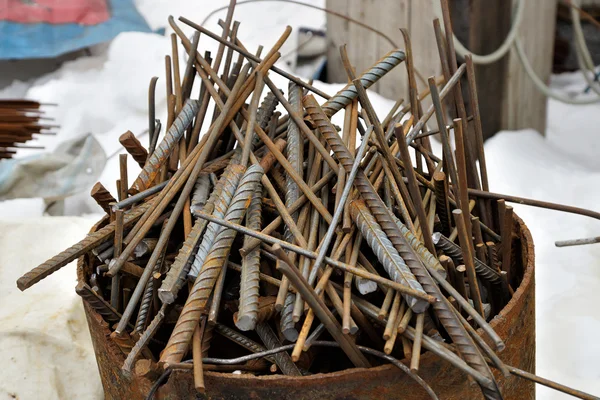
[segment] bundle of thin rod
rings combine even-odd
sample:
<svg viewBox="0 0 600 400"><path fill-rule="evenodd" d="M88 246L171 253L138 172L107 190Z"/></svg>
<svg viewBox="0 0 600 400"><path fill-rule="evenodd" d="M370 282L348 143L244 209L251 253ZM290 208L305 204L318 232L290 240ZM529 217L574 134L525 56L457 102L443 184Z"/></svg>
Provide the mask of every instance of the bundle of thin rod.
<svg viewBox="0 0 600 400"><path fill-rule="evenodd" d="M5 159L12 158L20 148L39 149L43 147L26 145L25 143L35 138L34 135L43 134L54 134L47 130L57 126L47 124L41 121L48 120L40 108L40 103L34 101L22 100L0 100L0 159Z"/></svg>
<svg viewBox="0 0 600 400"><path fill-rule="evenodd" d="M237 35L239 23L232 24L233 0L220 36L182 17L184 23L198 30L191 42L171 17L173 57L166 56L168 111L165 137L159 142L160 125L154 120L154 78L150 85L150 146L146 150L130 131L120 141L143 170L129 185L126 164L127 155L122 155L117 200L99 183L91 194L109 215L85 239L21 277L17 282L22 291L80 256L85 256L76 292L112 326L111 340L125 353L124 372L143 374L160 369L165 371L159 385L172 369L193 367L196 389L204 390L203 370L240 371L256 374L302 375L391 362L418 382L433 399L436 395L418 375L421 352L430 351L472 377L488 400L503 398L490 367L538 382L542 379L504 364L496 354L505 345L488 323L507 303L522 278L512 262L513 223L512 208L480 196L470 200L468 187L486 194L488 188L472 62L457 67L451 40L445 40L437 20L435 25L445 82L440 91L432 77L428 84L433 105L424 112L416 88L409 39L404 31L406 50L393 50L357 77L342 47L341 54L351 83L332 97L275 67L279 49L291 32L289 27L264 57L248 52ZM365 90L402 61L407 65L411 104L403 108L400 100L381 122ZM431 153L428 122L434 114L444 147L443 160ZM214 59L197 51L200 33L221 43ZM466 72L473 108L467 116L459 80ZM184 69L178 63L177 35L190 57ZM288 88L278 88L268 76L275 72L289 79ZM330 118L340 111L345 115L342 129L332 125ZM495 346L494 350L474 332L480 327ZM190 98L194 82L200 82L199 99ZM446 127L445 110L456 117L451 127ZM546 382L562 391L586 396L569 388ZM456 140L456 154L450 149L450 129ZM210 103L215 105L213 118L206 117ZM274 111L281 104L286 113Z"/></svg>

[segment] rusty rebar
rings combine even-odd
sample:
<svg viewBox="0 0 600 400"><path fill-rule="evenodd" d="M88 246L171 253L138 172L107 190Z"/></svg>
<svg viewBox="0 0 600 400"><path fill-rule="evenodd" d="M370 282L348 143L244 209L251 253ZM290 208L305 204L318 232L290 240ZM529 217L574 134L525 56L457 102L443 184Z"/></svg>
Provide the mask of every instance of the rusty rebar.
<svg viewBox="0 0 600 400"><path fill-rule="evenodd" d="M163 266L166 254L166 247L162 253L160 261L154 265L152 273L153 276L149 279L143 294L142 301L141 301L137 319L135 325L135 330L138 334L142 334L146 325L149 315L152 304L155 299L155 287L158 283L153 275L160 271Z"/></svg>
<svg viewBox="0 0 600 400"><path fill-rule="evenodd" d="M360 82L365 89L370 87L389 72L395 67L405 60L405 52L396 48L385 55L366 71L359 76ZM358 93L354 84L350 83L325 102L322 107L328 117L330 117L349 104L358 97Z"/></svg>
<svg viewBox="0 0 600 400"><path fill-rule="evenodd" d="M121 369L126 372L130 372L136 359L141 351L147 346L151 338L155 335L163 321L165 317L166 304L163 304L151 322L142 334L129 353Z"/></svg>
<svg viewBox="0 0 600 400"><path fill-rule="evenodd" d="M328 331L340 345L340 346L356 367L369 367L370 363L358 349L355 344L346 337L342 332L341 327L324 303L314 292L307 282L299 273L299 272L289 265L284 250L275 245L273 249L280 259L277 265L278 270L286 276L307 302L315 314L325 325Z"/></svg>
<svg viewBox="0 0 600 400"><path fill-rule="evenodd" d="M217 185L221 185L220 194L215 200L214 207L212 214L216 217L223 218L227 212L239 183L245 171L245 167L239 164L231 163L222 176ZM188 273L188 278L195 279L200 271L206 257L210 251L218 234L222 228L216 224L208 224L206 230Z"/></svg>
<svg viewBox="0 0 600 400"><path fill-rule="evenodd" d="M532 199L516 196L491 192L469 188L467 193L475 197L485 198L493 200L504 200L507 202L524 205L548 209L558 211L580 215L600 220L600 213L592 210L555 203L548 202Z"/></svg>
<svg viewBox="0 0 600 400"><path fill-rule="evenodd" d="M442 228L442 233L445 235L450 235L452 227L450 212L451 212L448 199L448 184L444 172L440 171L436 171L433 175L435 197L436 201L436 208Z"/></svg>
<svg viewBox="0 0 600 400"><path fill-rule="evenodd" d="M248 350L253 353L262 352L267 348L240 333L224 325L218 323L214 326L214 330L221 335L231 341ZM274 356L266 356L265 359L274 364L276 363Z"/></svg>
<svg viewBox="0 0 600 400"><path fill-rule="evenodd" d="M221 308L221 301L225 285L226 274L227 270L228 262L228 258L223 264L220 272L213 289L212 296L210 303L210 307L208 311L208 318L205 320L211 325L216 324L220 308Z"/></svg>
<svg viewBox="0 0 600 400"><path fill-rule="evenodd" d="M197 220L194 225L190 233L186 238L174 261L162 282L161 286L158 290L158 295L162 302L166 304L173 304L179 291L183 286L192 261L197 244L207 224L207 220ZM214 206L211 202L205 207L204 211L211 212Z"/></svg>
<svg viewBox="0 0 600 400"><path fill-rule="evenodd" d="M69 263L102 244L103 243L110 240L114 235L115 227L115 223L112 222L93 233L88 234L84 239L55 256L23 275L17 281L17 287L23 291L65 266ZM125 213L123 225L126 228L138 220L144 212L151 208L154 202L148 202Z"/></svg>
<svg viewBox="0 0 600 400"><path fill-rule="evenodd" d="M111 208L111 203L115 203L117 201L104 186L98 181L91 190L90 195L103 210L108 214L110 214Z"/></svg>
<svg viewBox="0 0 600 400"><path fill-rule="evenodd" d="M506 295L508 294L508 290L499 272L485 264L484 262L477 258L474 258L474 264L476 273L479 278L497 287ZM438 232L435 232L432 237L434 244L448 256L452 258L457 265L464 263L461 247L451 241L445 236Z"/></svg>
<svg viewBox="0 0 600 400"><path fill-rule="evenodd" d="M422 287L414 277L405 262L398 253L368 209L364 201L360 200L356 200L351 203L350 213L355 223L390 277L394 281L410 287L418 291L424 292ZM422 300L408 296L404 296L410 307L417 312L422 312L426 310L429 304Z"/></svg>
<svg viewBox="0 0 600 400"><path fill-rule="evenodd" d="M461 354L467 362L490 380L489 384L482 386L482 390L491 396L499 392L491 372L480 353L464 328L453 312L450 305L431 276L432 268L427 268L409 245L391 216L390 210L385 206L364 174L359 173L356 180L356 185L371 211L398 252L426 292L437 299L433 306L440 321L456 344ZM352 157L314 98L310 96L305 96L304 103L310 117L332 149L340 162L347 170L351 168Z"/></svg>
<svg viewBox="0 0 600 400"><path fill-rule="evenodd" d="M184 307L167 345L161 357L161 362L167 365L174 362L180 362L188 347L190 339L204 309L222 266L228 256L237 232L231 229L222 229L217 235L213 246L206 258L187 299ZM263 174L263 169L258 165L252 165L246 172L242 178L225 217L226 221L237 223L244 217L248 203Z"/></svg>
<svg viewBox="0 0 600 400"><path fill-rule="evenodd" d="M320 268L326 253L328 249L340 219L342 217L344 210L344 206L338 206L335 211L332 220L324 238L319 246L318 256L312 268L308 281L313 282L317 272ZM366 151L370 135L373 130L372 125L364 135L363 140L352 166L350 170L341 195L339 198L339 202L343 205L345 205L353 187L354 181L358 173L361 161ZM411 286L409 283L407 286Z"/></svg>
<svg viewBox="0 0 600 400"><path fill-rule="evenodd" d="M119 141L126 150L138 164L143 169L149 155L147 150L143 146L141 143L131 131L127 131L119 137Z"/></svg>
<svg viewBox="0 0 600 400"><path fill-rule="evenodd" d="M147 162L137 178L132 185L129 193L134 194L143 191L149 187L158 174L160 169L165 163L173 151L176 145L184 134L186 129L190 126L199 109L199 102L195 100L188 100L183 108L165 135L165 136L154 152L150 156Z"/></svg>
<svg viewBox="0 0 600 400"><path fill-rule="evenodd" d="M437 302L434 297L420 292L411 288L367 271L338 261L329 257L324 258L325 263L335 268L345 272L349 272L356 276L376 282L384 286L407 294L414 297L418 297L431 303ZM237 231L238 232L258 238L260 241L271 244L277 244L287 250L312 259L316 259L317 253L308 250L304 248L262 233L257 231L250 230L244 226L227 221L223 219L216 218L208 214L200 213L199 217Z"/></svg>
<svg viewBox="0 0 600 400"><path fill-rule="evenodd" d="M239 45L239 40L236 39L237 45L221 38L210 31L184 17L180 17L179 20L184 23L217 41L233 49L237 52L241 54L247 59L259 63L268 58L267 56L262 60L258 57L248 52ZM328 95L315 87L304 82L295 76L288 73L273 65L270 69L289 80L328 100L331 96Z"/></svg>
<svg viewBox="0 0 600 400"><path fill-rule="evenodd" d="M94 291L84 282L79 282L75 289L76 293L80 296L97 312L109 323L116 322L120 319L120 314L107 302Z"/></svg>
<svg viewBox="0 0 600 400"><path fill-rule="evenodd" d="M503 200L498 200L499 206L502 211L500 215L501 237L502 235L501 260L502 269L506 274L506 278L507 282L510 282L511 276L511 263L512 243L513 221L513 207L505 205Z"/></svg>
<svg viewBox="0 0 600 400"><path fill-rule="evenodd" d="M263 322L256 325L256 331L259 336L265 345L267 349L272 349L281 347L281 343L273 331L267 323ZM301 372L286 352L282 352L274 355L275 362L277 365L285 375L297 376L301 376Z"/></svg>
<svg viewBox="0 0 600 400"><path fill-rule="evenodd" d="M242 258L242 264L240 288L240 300L238 314L235 324L240 329L244 331L253 330L258 320L259 286L260 262L260 249L256 248ZM262 224L262 188L259 184L253 194L247 213L246 222L249 229L259 230ZM247 235L244 239L245 244L249 238Z"/></svg>
<svg viewBox="0 0 600 400"><path fill-rule="evenodd" d="M273 296L263 296L258 298L257 303L257 307L256 315L254 319L254 324L269 321L275 316L277 312L275 308L275 302L276 298ZM234 313L233 320L237 327L242 330L250 330L246 329L239 328L240 310L238 307L238 311ZM232 262L227 265L231 268Z"/></svg>
<svg viewBox="0 0 600 400"><path fill-rule="evenodd" d="M463 257L464 264L466 267L467 276L469 283L470 294L475 308L483 317L484 314L479 285L474 264L474 256L472 244L465 223L463 213L459 210L454 210L453 213L455 223L458 230L458 235Z"/></svg>

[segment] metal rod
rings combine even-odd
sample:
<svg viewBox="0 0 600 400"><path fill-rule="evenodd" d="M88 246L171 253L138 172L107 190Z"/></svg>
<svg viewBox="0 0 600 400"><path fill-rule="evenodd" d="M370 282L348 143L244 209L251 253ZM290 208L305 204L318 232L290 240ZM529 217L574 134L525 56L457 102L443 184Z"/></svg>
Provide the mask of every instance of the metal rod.
<svg viewBox="0 0 600 400"><path fill-rule="evenodd" d="M364 135L362 142L349 174L341 196L339 200L340 204L345 204L353 187L354 180L358 172L360 166L360 162L365 154L368 144L368 140L373 130L373 126L371 126ZM319 246L320 246L317 257L312 268L310 275L315 275L320 268L328 249L340 219L344 211L344 207L338 206L335 211L325 237ZM311 281L310 276L308 281Z"/></svg>
<svg viewBox="0 0 600 400"><path fill-rule="evenodd" d="M339 324L320 298L316 296L313 289L309 286L307 281L292 267L285 261L289 259L281 247L276 244L273 249L281 261L277 265L277 269L286 276L307 302L313 311L317 316L325 325L328 331L340 345L340 346L356 367L362 367L366 368L370 367L370 363L358 349L355 344L346 337L342 332Z"/></svg>

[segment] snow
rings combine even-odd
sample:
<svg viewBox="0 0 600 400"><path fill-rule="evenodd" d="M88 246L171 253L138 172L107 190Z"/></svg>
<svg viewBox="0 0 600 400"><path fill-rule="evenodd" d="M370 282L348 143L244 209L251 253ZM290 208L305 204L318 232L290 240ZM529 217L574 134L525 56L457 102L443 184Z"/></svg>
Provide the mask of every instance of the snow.
<svg viewBox="0 0 600 400"><path fill-rule="evenodd" d="M580 216L513 204L516 213L525 221L531 232L535 243L536 265L536 276L537 374L544 377L596 395L600 395L600 370L597 364L600 348L597 338L597 330L600 326L600 312L597 306L600 301L600 248L592 245L582 247L554 248L554 241L582 237L597 236L600 231L600 221ZM486 143L486 151L491 191L516 195L599 210L597 200L600 193L592 183L600 180L600 171L594 171L587 167L595 161L581 154L576 158L563 149L550 137L545 139L535 131L526 130L517 132L501 132ZM538 397L545 399L561 399L567 396L545 388L538 387ZM592 127L582 118L576 130L593 132ZM569 115L569 105L552 105L565 115ZM581 144L586 143L586 139L582 139ZM562 137L557 142L565 141Z"/></svg>
<svg viewBox="0 0 600 400"><path fill-rule="evenodd" d="M0 400L15 392L21 398L71 398L75 392L78 398L102 398L92 349L79 300L74 292L75 276L73 264L24 293L19 293L14 284L16 277L80 239L96 219L92 217L41 218L45 206L40 198L0 202L0 268L0 304L11 304L0 308L0 359L11 360L0 379ZM598 245L570 248L554 248L554 240L600 235L600 222L589 218L513 204L517 214L523 218L532 233L536 247L537 371L539 375L600 396L600 343L597 338L600 325L600 249ZM166 122L164 84L164 54L170 54L170 37L131 32L121 34L108 45L96 46L90 56L67 62L58 70L28 82L15 82L0 92L0 97L25 96L58 106L45 108L61 127L58 136L39 139L50 151L60 142L90 132L96 135L108 155L119 151L118 137L128 129L147 144L147 94L150 77L159 76L156 94L157 117ZM599 137L600 115L599 105L569 106L550 100L548 104L548 124L545 138L535 131L501 132L485 143L491 190L599 210L600 191L595 184L600 179ZM239 5L234 18L242 21L239 36L252 52L262 43L267 50L289 24L294 30L282 54L294 49L296 41L295 30L300 26L318 29L326 26L323 12L289 4L266 2ZM227 5L228 1L185 1L136 0L138 8L153 29L168 27L167 17L182 15L199 24L215 8ZM100 210L86 192L67 199L65 207L68 215L96 214ZM579 93L585 86L583 78L575 73L552 77L553 89L567 93ZM118 176L118 156L110 158L100 180L113 194ZM394 102L372 93L371 98L382 119ZM548 389L538 388L538 399L562 399L568 396ZM202 35L199 48L217 53L217 43ZM226 16L222 10L206 22L206 28L218 31L217 20ZM315 82L315 86L331 94L344 85ZM271 73L276 84L287 91L287 81ZM129 178L136 176L139 168L130 158ZM283 59L277 65L286 70L293 68ZM193 32L182 23L178 23L189 36ZM313 0L311 4L324 5L324 0ZM341 125L341 113L333 122ZM180 53L182 69L186 58Z"/></svg>

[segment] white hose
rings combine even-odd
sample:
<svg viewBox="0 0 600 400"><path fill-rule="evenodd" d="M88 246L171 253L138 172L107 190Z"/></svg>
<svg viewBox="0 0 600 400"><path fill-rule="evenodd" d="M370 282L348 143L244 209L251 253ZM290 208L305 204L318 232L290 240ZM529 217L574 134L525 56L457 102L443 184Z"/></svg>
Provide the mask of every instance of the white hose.
<svg viewBox="0 0 600 400"><path fill-rule="evenodd" d="M589 49L586 44L581 23L580 15L576 7L579 7L579 0L571 0L573 6L571 8L571 16L573 21L574 35L576 46L576 53L578 64L589 87L595 92L600 95L600 88L597 87L598 82L594 82L588 75L588 70L594 77L595 73L595 69Z"/></svg>
<svg viewBox="0 0 600 400"><path fill-rule="evenodd" d="M515 0L516 10L510 31L502 45L495 51L489 55L483 56L473 54L473 62L477 64L490 64L500 59L507 53L510 48L514 46L519 60L526 73L533 83L536 88L546 96L553 99L567 104L576 105L586 105L600 103L600 96L596 96L590 99L575 99L555 92L537 76L525 54L521 41L517 36L517 32L522 20L524 12L524 0ZM571 7L572 16L576 42L576 51L579 66L587 82L594 91L600 95L600 90L595 85L596 83L588 76L587 71L594 71L594 67L591 56L584 39L579 12L573 7ZM454 45L458 55L462 58L471 53L453 34ZM443 25L443 21L440 4L435 0L433 0L435 12ZM578 6L578 0L571 0L575 6Z"/></svg>
<svg viewBox="0 0 600 400"><path fill-rule="evenodd" d="M484 65L491 64L499 60L507 54L517 37L518 31L524 16L524 0L515 0L516 8L510 30L503 43L493 52L487 55L479 55L473 53L468 49L454 36L454 44L457 54L464 59L465 55L471 54L473 62L477 64ZM437 0L433 0L437 14L443 27L443 21L441 9L439 2Z"/></svg>
<svg viewBox="0 0 600 400"><path fill-rule="evenodd" d="M523 50L521 41L517 38L515 42L515 46L518 57L525 71L534 84L534 86L546 96L564 103L574 105L585 105L599 103L600 101L600 97L596 96L592 99L574 99L552 91L536 74L525 55Z"/></svg>

